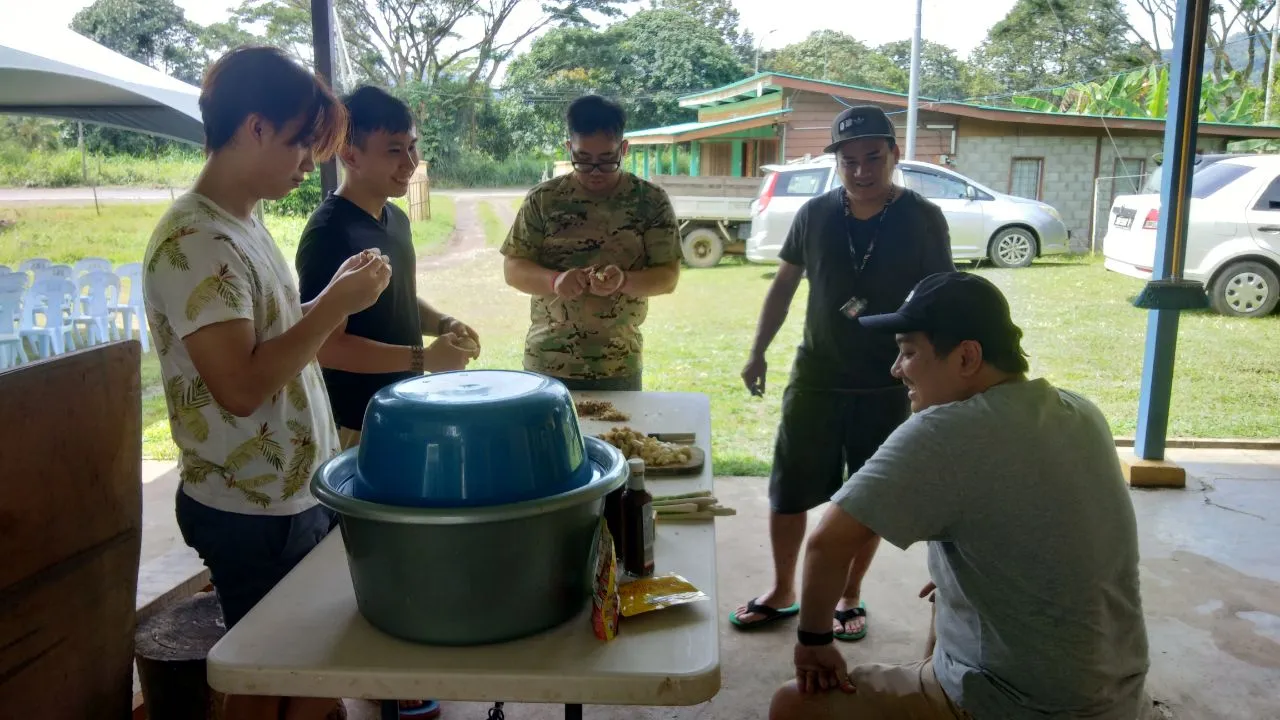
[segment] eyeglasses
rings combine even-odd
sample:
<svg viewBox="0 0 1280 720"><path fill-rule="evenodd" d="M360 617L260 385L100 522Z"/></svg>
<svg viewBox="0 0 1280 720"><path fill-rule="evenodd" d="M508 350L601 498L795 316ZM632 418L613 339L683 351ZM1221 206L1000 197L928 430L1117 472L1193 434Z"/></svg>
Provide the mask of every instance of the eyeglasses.
<svg viewBox="0 0 1280 720"><path fill-rule="evenodd" d="M572 166L575 171L585 174L589 174L593 171L597 170L606 174L617 171L621 166L621 161L614 161L594 163L589 162L573 161Z"/></svg>

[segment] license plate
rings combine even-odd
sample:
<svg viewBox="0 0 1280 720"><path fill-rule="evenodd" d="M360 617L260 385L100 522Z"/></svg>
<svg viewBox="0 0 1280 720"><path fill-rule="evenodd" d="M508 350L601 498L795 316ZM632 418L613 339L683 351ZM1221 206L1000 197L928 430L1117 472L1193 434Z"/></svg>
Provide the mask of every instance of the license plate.
<svg viewBox="0 0 1280 720"><path fill-rule="evenodd" d="M1114 226L1125 229L1132 227L1133 218L1128 216L1118 215L1114 222Z"/></svg>

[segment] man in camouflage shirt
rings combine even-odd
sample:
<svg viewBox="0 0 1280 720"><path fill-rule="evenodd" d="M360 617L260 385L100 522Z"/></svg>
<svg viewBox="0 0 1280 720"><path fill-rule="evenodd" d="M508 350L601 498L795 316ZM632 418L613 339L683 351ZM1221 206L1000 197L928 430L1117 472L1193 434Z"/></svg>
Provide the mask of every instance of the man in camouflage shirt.
<svg viewBox="0 0 1280 720"><path fill-rule="evenodd" d="M573 102L566 113L574 172L540 184L529 193L502 248L507 284L531 295L531 325L526 342L524 368L560 379L572 390L640 390L642 386L642 336L639 329L647 314L648 297L673 292L678 282L680 258L679 231L670 201L662 189L621 169L628 145L624 139L625 113L618 104L597 96L585 96Z"/></svg>

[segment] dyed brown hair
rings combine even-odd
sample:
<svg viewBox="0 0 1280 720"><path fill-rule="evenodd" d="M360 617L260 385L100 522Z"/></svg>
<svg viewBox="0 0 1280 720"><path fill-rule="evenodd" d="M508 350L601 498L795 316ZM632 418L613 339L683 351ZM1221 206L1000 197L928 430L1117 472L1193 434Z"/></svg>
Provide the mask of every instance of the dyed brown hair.
<svg viewBox="0 0 1280 720"><path fill-rule="evenodd" d="M251 114L265 119L277 130L294 121L301 120L300 127L292 142L299 145L309 145L318 161L329 160L341 145L346 134L347 112L321 78L313 74L274 47L243 46L220 57L208 70L204 78L199 101L206 137L205 146L211 152L216 152L230 143L238 129Z"/></svg>

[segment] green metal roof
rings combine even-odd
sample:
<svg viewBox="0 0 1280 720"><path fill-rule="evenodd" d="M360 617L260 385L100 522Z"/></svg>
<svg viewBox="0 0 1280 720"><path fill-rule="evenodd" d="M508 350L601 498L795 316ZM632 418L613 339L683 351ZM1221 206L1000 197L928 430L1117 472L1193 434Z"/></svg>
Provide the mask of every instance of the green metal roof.
<svg viewBox="0 0 1280 720"><path fill-rule="evenodd" d="M682 107L711 106L729 104L758 95L756 86L760 81L775 78L823 84L836 89L846 89L875 94L898 100L905 107L910 96L899 92L775 72L762 72L739 81L716 88L680 97L679 101ZM1054 118L1066 120L1075 119L1100 122L1137 122L1163 125L1165 118L1156 118L1087 114L1046 112L1027 109L1006 107L954 100L944 100L920 96L920 109L938 112L965 115L964 111L996 112L1008 116L1008 121L1017 122L1019 118ZM1277 135L1280 131L1274 125L1210 122L1200 121L1199 127L1243 131L1246 136L1269 137ZM699 98L735 89L742 89L731 96L699 102ZM782 86L772 85L764 89L765 94L782 91Z"/></svg>
<svg viewBox="0 0 1280 720"><path fill-rule="evenodd" d="M779 116L790 112L790 109L777 109L766 112L722 120L703 122L692 122L662 127L633 131L625 134L625 138L630 139L660 136L677 136L693 132Z"/></svg>

